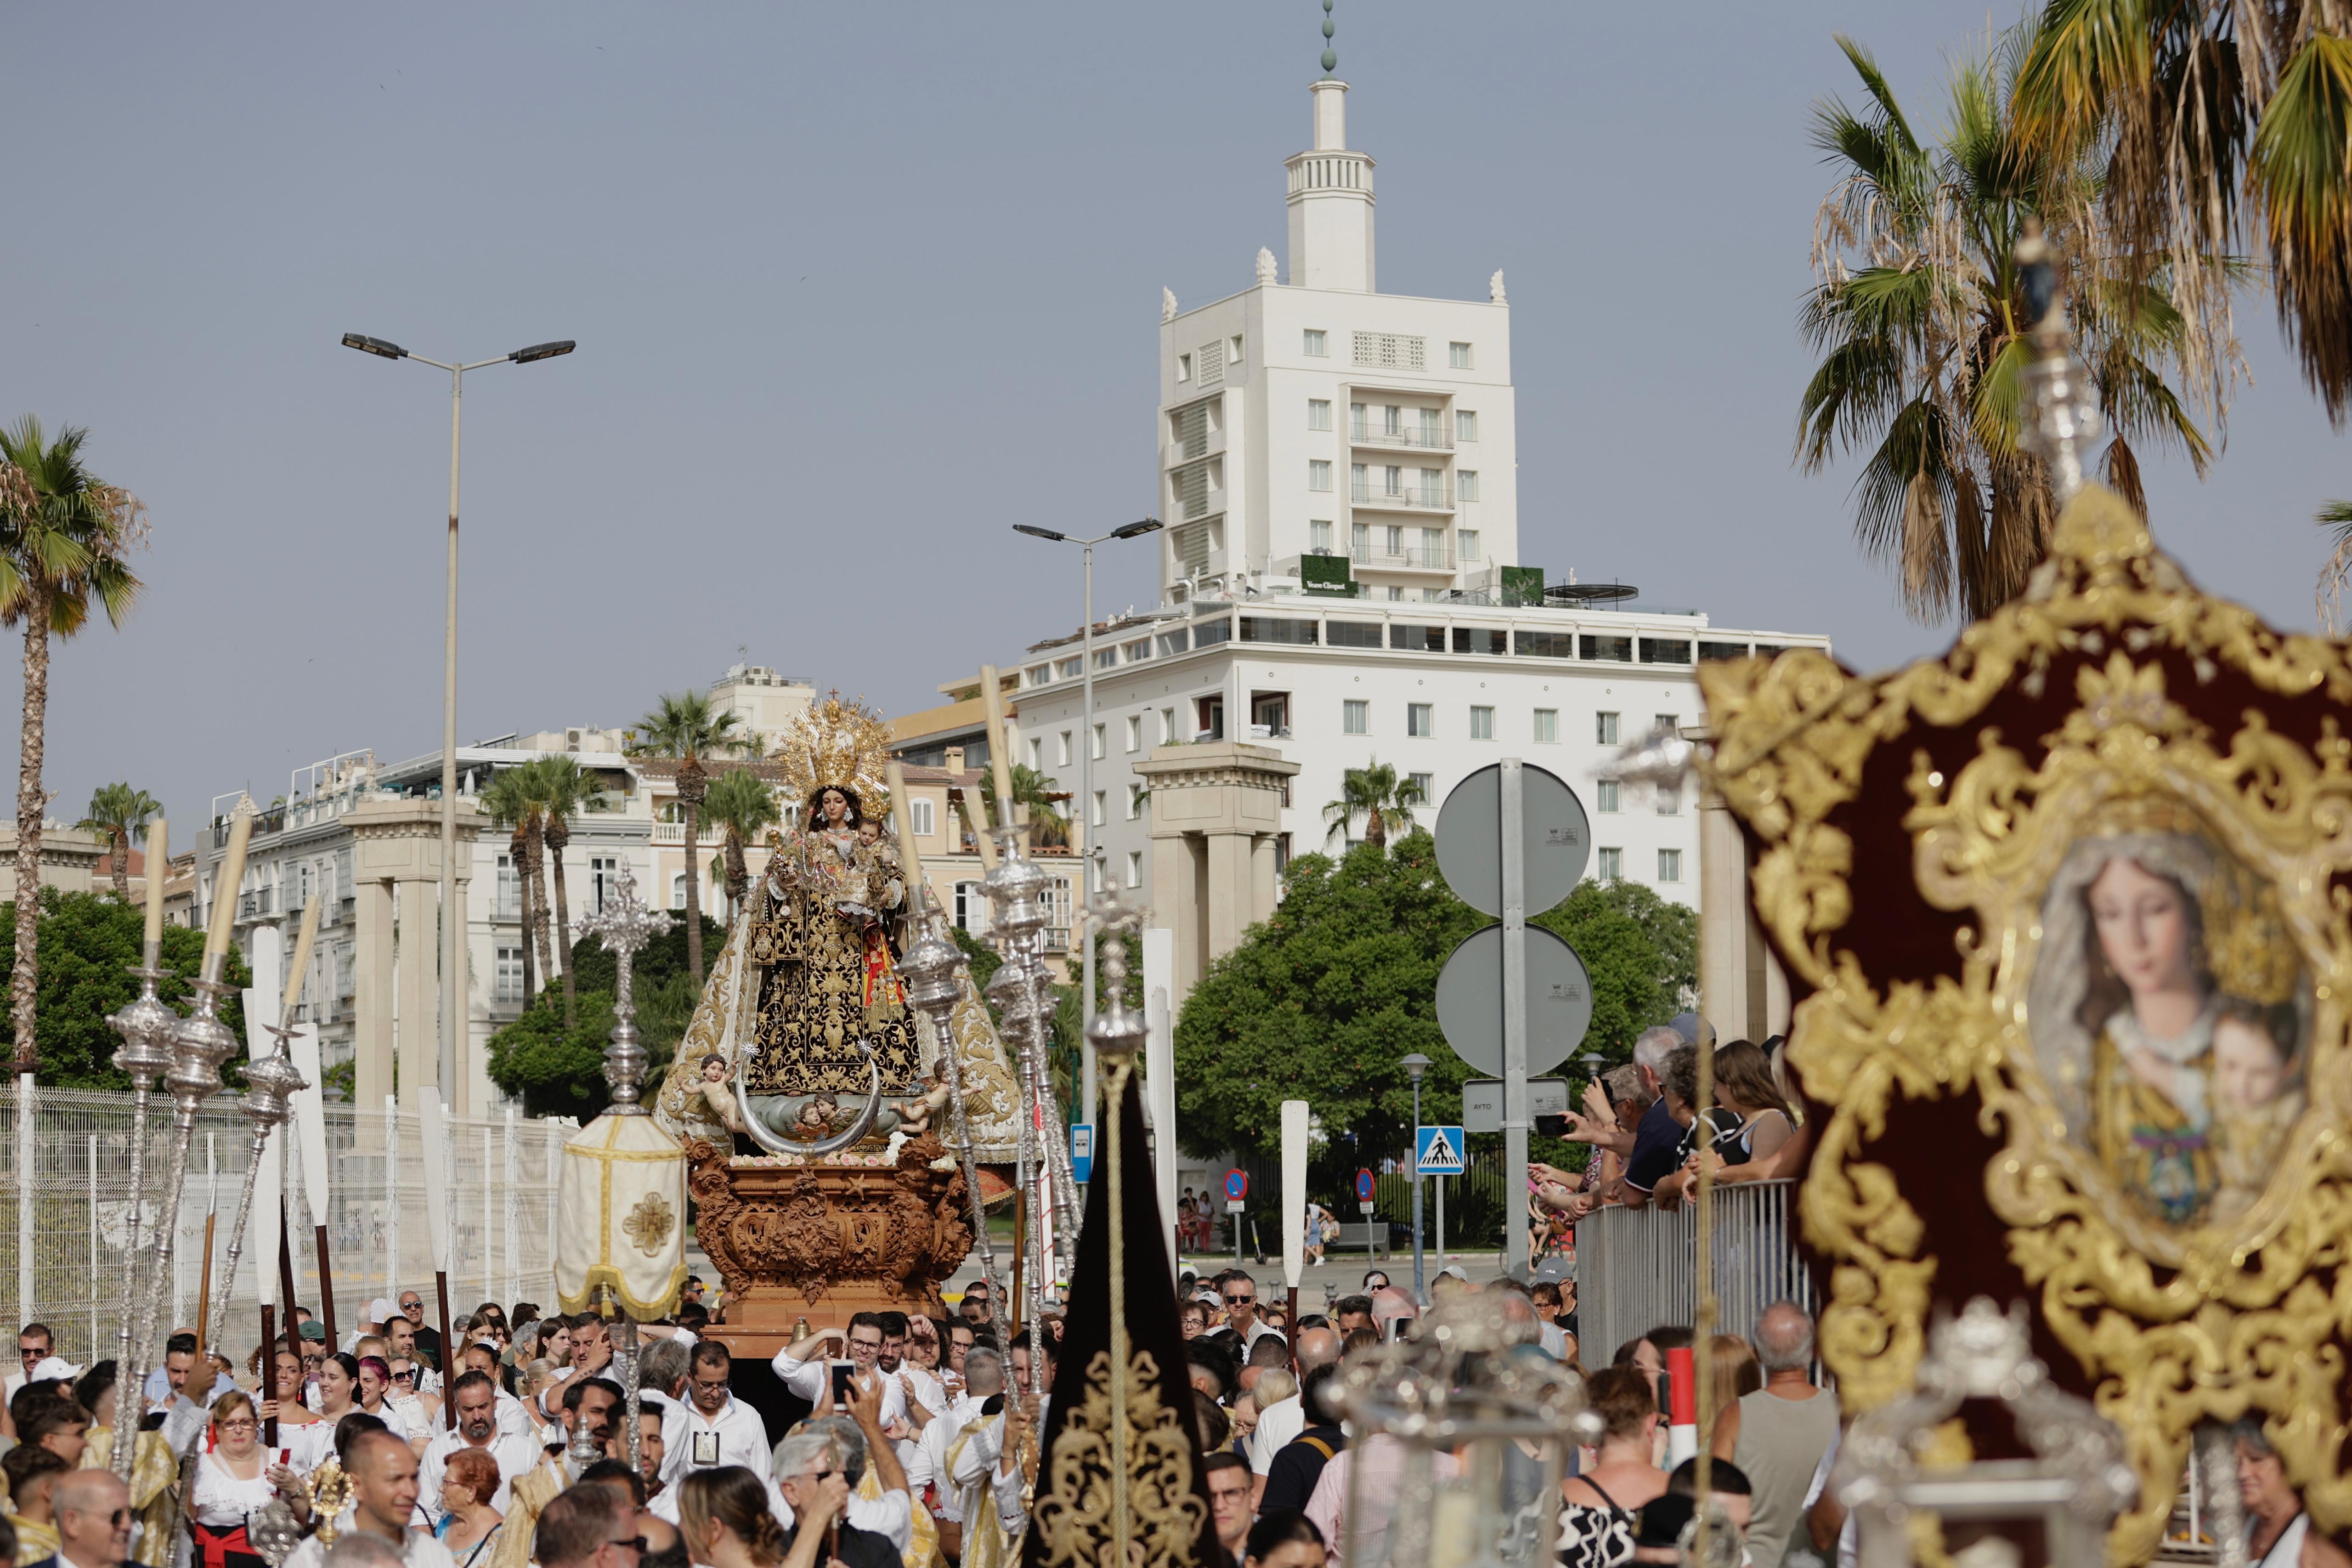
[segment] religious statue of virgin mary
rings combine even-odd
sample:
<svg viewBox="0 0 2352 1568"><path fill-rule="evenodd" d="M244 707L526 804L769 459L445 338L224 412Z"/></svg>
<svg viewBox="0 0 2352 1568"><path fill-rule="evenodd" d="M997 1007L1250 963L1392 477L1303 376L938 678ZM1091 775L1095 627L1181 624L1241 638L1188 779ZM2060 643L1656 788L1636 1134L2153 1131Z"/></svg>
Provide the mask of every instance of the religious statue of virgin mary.
<svg viewBox="0 0 2352 1568"><path fill-rule="evenodd" d="M656 1104L656 1116L672 1134L729 1142L739 1132L770 1152L820 1152L944 1124L948 1094L929 1023L908 1005L897 971L916 883L901 862L880 774L888 754L880 718L835 694L813 708L772 756L783 772L782 827L768 836L767 857L736 917ZM1017 1087L985 1011L968 982L950 1020L977 1154L984 1163L1009 1157L1017 1135Z"/></svg>

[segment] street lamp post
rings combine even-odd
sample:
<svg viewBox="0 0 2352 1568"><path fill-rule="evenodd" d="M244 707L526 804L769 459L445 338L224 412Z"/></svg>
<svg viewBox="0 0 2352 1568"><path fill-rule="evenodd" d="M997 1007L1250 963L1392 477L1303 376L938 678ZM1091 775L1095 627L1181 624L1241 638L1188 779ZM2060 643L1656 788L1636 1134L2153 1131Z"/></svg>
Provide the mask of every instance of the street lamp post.
<svg viewBox="0 0 2352 1568"><path fill-rule="evenodd" d="M449 372L452 376L451 452L446 574L444 704L441 793L439 1024L436 1077L445 1103L455 1103L457 1069L457 951L461 936L455 919L457 769L457 647L459 517L459 468L463 374L501 363L527 363L571 353L577 345L572 339L540 343L488 360L469 363L443 363L415 355L394 342L348 332L341 340L344 346L389 360L407 359Z"/></svg>
<svg viewBox="0 0 2352 1568"><path fill-rule="evenodd" d="M1414 1136L1411 1157L1412 1164L1412 1215L1414 1296L1417 1303L1424 1300L1423 1212L1423 1181L1418 1166L1418 1133L1422 1120L1421 1089L1423 1079L1433 1060L1416 1051L1402 1058L1400 1064L1406 1070L1412 1084Z"/></svg>
<svg viewBox="0 0 2352 1568"><path fill-rule="evenodd" d="M1131 539L1160 531L1163 525L1156 519L1147 518L1092 538L1078 538L1034 525L1013 524L1015 531L1053 542L1073 542L1083 546L1085 613L1082 633L1082 728L1080 797L1076 818L1081 843L1081 889L1074 921L1082 946L1080 1120L1090 1123L1095 1120L1097 1090L1097 1056L1089 1031L1095 1016L1095 949L1091 932L1083 929L1096 892L1098 848L1091 831L1093 736L1094 655L1093 651L1092 566L1093 546L1106 541Z"/></svg>

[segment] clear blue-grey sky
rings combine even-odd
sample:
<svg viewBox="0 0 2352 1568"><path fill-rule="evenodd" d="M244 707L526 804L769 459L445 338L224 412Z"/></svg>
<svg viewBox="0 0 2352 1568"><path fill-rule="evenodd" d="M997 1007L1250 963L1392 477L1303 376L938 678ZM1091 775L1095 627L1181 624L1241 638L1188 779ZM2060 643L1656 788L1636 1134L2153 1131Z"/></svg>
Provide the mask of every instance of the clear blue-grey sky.
<svg viewBox="0 0 2352 1568"><path fill-rule="evenodd" d="M448 5L46 6L16 15L0 64L0 111L12 162L0 412L89 426L93 465L152 507L148 595L122 633L91 630L56 657L47 776L69 820L99 783L127 776L191 820L215 791L281 792L290 768L362 745L402 758L438 743L446 379L338 347L355 330L446 359L576 337L575 357L483 372L468 382L461 735L632 720L663 689L709 682L746 647L751 657L900 711L933 702L937 683L1076 619L1076 554L1014 538L1014 521L1089 531L1139 516L1154 498L1154 342L1162 285L1191 304L1246 287L1257 247L1285 249L1282 158L1304 146L1321 12L1312 0L1207 0L1174 5ZM1849 661L1875 668L1940 647L1951 630L1913 626L1851 542L1845 471L1806 478L1790 466L1795 402L1809 363L1791 326L1825 174L1806 138L1809 100L1853 87L1832 32L1874 46L1918 121L1937 122L1945 58L1982 37L1988 14L1959 0L1610 6L1340 0L1338 38L1354 143L1380 160L1380 279L1391 291L1478 298L1499 266L1514 305L1524 559L1750 626L1830 632ZM2258 297L2239 312L2253 373L2210 480L2158 460L2148 483L2159 536L2209 585L2304 626L2323 549L2311 513L2352 478ZM1105 557L1098 604L1152 599L1147 547Z"/></svg>

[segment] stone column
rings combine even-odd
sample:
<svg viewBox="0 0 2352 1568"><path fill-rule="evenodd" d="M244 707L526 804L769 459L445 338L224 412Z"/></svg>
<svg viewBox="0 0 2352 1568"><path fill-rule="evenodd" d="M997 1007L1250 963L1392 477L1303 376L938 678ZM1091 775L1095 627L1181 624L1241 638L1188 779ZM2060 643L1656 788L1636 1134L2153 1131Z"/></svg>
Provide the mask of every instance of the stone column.
<svg viewBox="0 0 2352 1568"><path fill-rule="evenodd" d="M1251 858L1251 923L1256 923L1269 919L1275 910L1278 891L1278 875L1276 866L1276 838L1273 834L1256 836L1252 841Z"/></svg>
<svg viewBox="0 0 2352 1568"><path fill-rule="evenodd" d="M470 927L468 922L470 845L461 843L452 916L460 937L456 947L457 966L455 989L457 1014L456 1106L454 1115L488 1115L494 1093L487 1077L487 1049L474 1038L474 1008L470 987L471 969Z"/></svg>
<svg viewBox="0 0 2352 1568"><path fill-rule="evenodd" d="M1151 790L1150 812L1154 855L1151 924L1175 932L1177 954L1173 1010L1212 962L1234 947L1249 924L1271 914L1273 906L1273 836L1279 831L1282 789L1300 769L1272 746L1227 741L1161 746L1135 769ZM1247 714L1228 710L1228 725L1246 721Z"/></svg>
<svg viewBox="0 0 2352 1568"><path fill-rule="evenodd" d="M398 992L396 1034L399 1098L404 1110L417 1107L423 1086L437 1083L437 882L420 877L407 877L395 881L398 923Z"/></svg>
<svg viewBox="0 0 2352 1568"><path fill-rule="evenodd" d="M1738 821L1718 795L1705 793L1700 805L1700 1008L1723 1039L1746 1038L1760 1045L1770 1034L1786 1032L1790 1012L1788 984L1753 913L1745 840Z"/></svg>
<svg viewBox="0 0 2352 1568"><path fill-rule="evenodd" d="M379 1108L383 1096L393 1091L393 1016L394 969L393 889L389 882L372 878L354 881L354 1056L356 1104L365 1109Z"/></svg>

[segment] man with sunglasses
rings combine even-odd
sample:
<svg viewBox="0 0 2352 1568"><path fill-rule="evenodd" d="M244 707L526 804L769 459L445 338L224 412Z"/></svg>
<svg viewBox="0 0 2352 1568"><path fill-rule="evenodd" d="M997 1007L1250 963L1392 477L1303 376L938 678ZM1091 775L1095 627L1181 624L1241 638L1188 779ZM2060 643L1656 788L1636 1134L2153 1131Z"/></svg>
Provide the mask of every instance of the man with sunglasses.
<svg viewBox="0 0 2352 1568"><path fill-rule="evenodd" d="M1282 1339L1278 1331L1258 1319L1256 1285L1252 1276L1235 1268L1226 1274L1222 1289L1222 1300L1226 1312L1226 1326L1241 1340L1244 1360L1259 1340L1268 1335Z"/></svg>
<svg viewBox="0 0 2352 1568"><path fill-rule="evenodd" d="M443 1365L441 1337L437 1330L425 1324L424 1304L421 1295L414 1290L403 1291L398 1301L400 1315L407 1320L416 1347L436 1368Z"/></svg>
<svg viewBox="0 0 2352 1568"><path fill-rule="evenodd" d="M75 1469L57 1478L51 1492L55 1525L60 1543L55 1555L46 1561L53 1568L116 1568L124 1563L129 1548L133 1517L125 1487L108 1469Z"/></svg>

